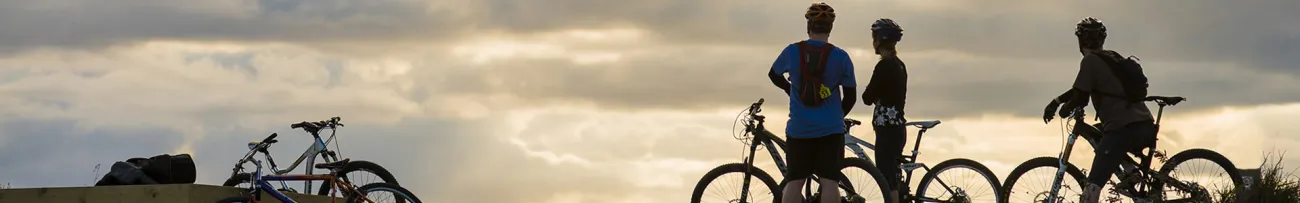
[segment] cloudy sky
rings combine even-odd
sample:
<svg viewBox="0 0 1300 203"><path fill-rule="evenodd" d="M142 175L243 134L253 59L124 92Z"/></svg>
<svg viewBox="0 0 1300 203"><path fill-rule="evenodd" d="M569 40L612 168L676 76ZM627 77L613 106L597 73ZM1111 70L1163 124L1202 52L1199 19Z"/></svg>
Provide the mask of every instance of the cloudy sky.
<svg viewBox="0 0 1300 203"><path fill-rule="evenodd" d="M0 0L0 180L19 188L93 185L94 165L165 153L191 153L197 158L200 184L220 184L248 142L279 132L282 141L272 151L286 161L308 145L309 135L289 128L289 123L340 116L348 126L340 131L340 146L344 156L381 163L425 200L439 202L685 202L699 177L718 164L740 161L742 144L730 135L734 114L758 98L768 98L769 129L784 129L786 97L766 79L766 71L783 46L806 38L800 16L810 1L694 0L626 1L588 0L497 0L475 1L415 0L270 0L182 1ZM1291 123L1300 113L1300 27L1300 2L1289 0L1229 1L1096 1L928 0L896 1L831 0L839 16L831 41L849 51L858 65L858 81L867 81L876 57L869 52L869 22L882 17L893 18L907 30L899 49L910 71L909 114L911 120L944 120L921 148L923 161L935 162L954 157L974 158L990 166L1002 178L1023 159L1056 154L1062 134L1059 123L1043 124L1036 114L1050 98L1068 88L1079 61L1071 26L1084 16L1099 16L1111 29L1109 48L1140 57L1152 82L1152 94L1185 96L1191 100L1166 113L1160 147L1171 152L1206 147L1223 153L1242 168L1255 168L1267 152L1300 148L1300 126ZM850 117L868 119L870 111L860 105ZM851 133L871 141L875 135L864 127ZM1084 166L1091 157L1076 156ZM1288 158L1287 163L1300 164L1300 158Z"/></svg>

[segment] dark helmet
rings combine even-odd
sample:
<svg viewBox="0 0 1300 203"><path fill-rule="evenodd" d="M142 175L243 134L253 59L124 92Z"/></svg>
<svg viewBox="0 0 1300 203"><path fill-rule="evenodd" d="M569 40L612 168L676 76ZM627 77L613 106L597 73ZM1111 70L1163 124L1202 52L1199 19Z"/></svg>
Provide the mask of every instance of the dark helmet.
<svg viewBox="0 0 1300 203"><path fill-rule="evenodd" d="M871 25L872 35L873 39L878 40L889 41L893 41L895 42L900 41L903 35L901 26L896 23L891 19L887 18L883 18L876 21Z"/></svg>
<svg viewBox="0 0 1300 203"><path fill-rule="evenodd" d="M1099 48L1104 42L1107 36L1106 28L1100 20L1092 17L1083 18L1077 25L1076 23L1075 34L1079 41L1080 46L1090 48Z"/></svg>
<svg viewBox="0 0 1300 203"><path fill-rule="evenodd" d="M809 7L804 16L807 21L809 30L819 32L830 32L836 17L836 15L833 8L824 2L817 2L819 3L814 3Z"/></svg>

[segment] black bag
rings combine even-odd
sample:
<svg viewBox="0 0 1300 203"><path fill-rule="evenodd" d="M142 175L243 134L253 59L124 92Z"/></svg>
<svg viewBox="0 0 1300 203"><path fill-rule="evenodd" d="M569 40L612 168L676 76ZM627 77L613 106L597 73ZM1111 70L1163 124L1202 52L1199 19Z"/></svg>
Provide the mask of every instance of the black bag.
<svg viewBox="0 0 1300 203"><path fill-rule="evenodd" d="M141 166L142 170L161 184L194 183L196 179L196 172L194 163L190 154L184 154L170 155L164 154L148 158Z"/></svg>
<svg viewBox="0 0 1300 203"><path fill-rule="evenodd" d="M804 106L815 107L821 106L824 100L831 95L829 91L823 92L824 84L822 78L826 68L828 59L834 46L828 43L826 46L815 48L807 44L807 40L797 43L799 49L800 63L800 70L802 75L800 85L800 90L797 94Z"/></svg>
<svg viewBox="0 0 1300 203"><path fill-rule="evenodd" d="M164 154L146 158L131 158L125 161L115 163L109 173L95 185L132 185L155 184L183 184L194 183L196 180L196 172L194 163L190 154L182 154L172 155Z"/></svg>
<svg viewBox="0 0 1300 203"><path fill-rule="evenodd" d="M108 173L95 184L95 186L129 185L139 185L158 184L158 182L144 173L139 166L134 163L131 159L127 161L123 161L115 162Z"/></svg>
<svg viewBox="0 0 1300 203"><path fill-rule="evenodd" d="M1147 96L1147 90L1149 86L1148 82L1148 78L1144 75L1142 66L1138 62L1136 57L1132 56L1126 58L1114 51L1106 50L1101 57L1108 65L1111 71L1121 83L1124 94L1116 94L1097 91L1103 95L1124 99L1130 102L1142 102Z"/></svg>

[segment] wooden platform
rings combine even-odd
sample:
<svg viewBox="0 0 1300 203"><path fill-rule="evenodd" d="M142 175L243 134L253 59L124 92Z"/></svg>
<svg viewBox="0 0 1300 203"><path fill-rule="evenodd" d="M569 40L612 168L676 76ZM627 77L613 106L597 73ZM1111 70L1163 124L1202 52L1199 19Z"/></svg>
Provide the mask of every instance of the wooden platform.
<svg viewBox="0 0 1300 203"><path fill-rule="evenodd" d="M238 196L243 189L239 188L208 185L190 184L167 184L165 185L141 185L119 186L34 188L0 189L0 203L212 203L229 197ZM331 202L329 197L294 193L286 193L297 202ZM268 194L263 193L261 202L280 203ZM336 202L340 203L345 202L343 198L336 198Z"/></svg>

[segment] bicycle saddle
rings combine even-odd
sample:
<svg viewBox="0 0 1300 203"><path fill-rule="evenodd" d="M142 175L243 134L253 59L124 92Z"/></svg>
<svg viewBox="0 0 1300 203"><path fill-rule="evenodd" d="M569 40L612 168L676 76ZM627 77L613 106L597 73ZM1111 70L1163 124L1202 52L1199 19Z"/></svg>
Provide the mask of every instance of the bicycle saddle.
<svg viewBox="0 0 1300 203"><path fill-rule="evenodd" d="M1146 98L1143 100L1148 101L1155 101L1160 104L1165 105L1167 105L1166 104L1171 106L1176 105L1181 102L1186 100L1186 98L1184 97L1176 96L1172 97L1162 96L1150 96Z"/></svg>
<svg viewBox="0 0 1300 203"><path fill-rule="evenodd" d="M905 125L910 126L916 126L923 129L927 129L932 128L940 124L940 120L934 120L930 121L925 121L909 122L905 123Z"/></svg>
<svg viewBox="0 0 1300 203"><path fill-rule="evenodd" d="M349 163L350 162L350 158L349 158L334 162L332 162L315 164L314 167L318 169L338 169L343 167Z"/></svg>

